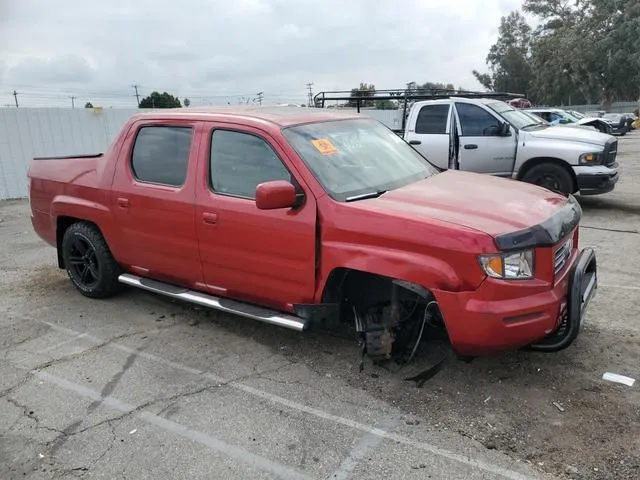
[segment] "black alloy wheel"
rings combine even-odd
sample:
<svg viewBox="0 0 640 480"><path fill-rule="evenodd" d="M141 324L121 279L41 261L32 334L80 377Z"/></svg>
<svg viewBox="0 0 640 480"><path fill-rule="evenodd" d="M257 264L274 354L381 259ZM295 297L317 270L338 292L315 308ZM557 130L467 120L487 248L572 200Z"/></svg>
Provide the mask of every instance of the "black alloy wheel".
<svg viewBox="0 0 640 480"><path fill-rule="evenodd" d="M122 284L117 280L122 270L112 255L106 242L100 231L94 224L86 222L78 222L69 226L64 234L61 245L63 261L68 274L73 284L83 295L93 298L105 298L111 296L121 290Z"/></svg>

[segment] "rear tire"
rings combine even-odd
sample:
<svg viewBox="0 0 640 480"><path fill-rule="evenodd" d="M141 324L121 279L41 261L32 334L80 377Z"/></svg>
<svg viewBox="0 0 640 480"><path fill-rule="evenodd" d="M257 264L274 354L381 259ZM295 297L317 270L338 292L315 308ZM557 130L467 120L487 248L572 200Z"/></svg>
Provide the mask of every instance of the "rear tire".
<svg viewBox="0 0 640 480"><path fill-rule="evenodd" d="M65 232L61 244L62 256L66 270L75 288L86 297L95 298L108 298L121 290L122 284L118 282L118 277L121 272L120 267L113 257L105 240L99 229L93 224L86 222L78 222L69 226Z"/></svg>
<svg viewBox="0 0 640 480"><path fill-rule="evenodd" d="M574 181L571 175L565 168L553 163L541 163L533 167L526 172L522 179L523 181L547 188L547 189L566 196L570 195L575 191L574 186Z"/></svg>

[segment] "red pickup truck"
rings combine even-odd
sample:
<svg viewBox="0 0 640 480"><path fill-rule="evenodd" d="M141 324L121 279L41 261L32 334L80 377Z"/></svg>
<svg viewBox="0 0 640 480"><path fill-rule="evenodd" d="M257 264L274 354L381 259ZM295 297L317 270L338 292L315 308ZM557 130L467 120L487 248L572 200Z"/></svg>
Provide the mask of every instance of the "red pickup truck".
<svg viewBox="0 0 640 480"><path fill-rule="evenodd" d="M87 297L106 298L126 285L300 331L314 326L354 328L363 351L373 358L388 358L415 348L428 328L442 329L457 354L467 358L520 347L549 352L566 348L579 334L587 306L597 287L595 251L578 247L581 208L575 199L521 182L459 171L440 171L402 139L380 123L368 117L310 108L225 107L218 109L169 109L133 115L104 154L33 159L28 173L33 227L42 239L58 249L58 266L66 270L74 286Z"/></svg>

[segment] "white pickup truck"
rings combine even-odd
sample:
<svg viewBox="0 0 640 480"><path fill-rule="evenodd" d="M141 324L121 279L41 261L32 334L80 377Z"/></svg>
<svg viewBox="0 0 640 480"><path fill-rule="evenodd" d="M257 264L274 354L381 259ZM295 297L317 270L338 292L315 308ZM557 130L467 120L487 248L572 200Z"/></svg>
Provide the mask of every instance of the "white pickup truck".
<svg viewBox="0 0 640 480"><path fill-rule="evenodd" d="M553 126L502 101L490 98L452 97L446 99L419 101L413 104L408 114L403 135L404 139L424 155L430 162L443 169L457 169L501 176L536 184L566 194L596 195L612 191L619 178L618 165L616 161L618 142L614 136L594 131Z"/></svg>

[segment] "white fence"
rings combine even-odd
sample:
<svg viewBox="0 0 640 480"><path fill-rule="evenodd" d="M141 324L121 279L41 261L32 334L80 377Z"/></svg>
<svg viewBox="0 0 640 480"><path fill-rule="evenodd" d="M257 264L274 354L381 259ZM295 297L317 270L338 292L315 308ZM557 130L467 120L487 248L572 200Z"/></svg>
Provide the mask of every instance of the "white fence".
<svg viewBox="0 0 640 480"><path fill-rule="evenodd" d="M32 157L55 155L68 155L103 152L130 116L140 110L134 109L107 109L101 110L75 108L0 108L0 199L21 198L28 196L26 174Z"/></svg>
<svg viewBox="0 0 640 480"><path fill-rule="evenodd" d="M33 157L46 156L86 154L104 152L130 116L140 110L136 109L107 109L99 110L79 108L0 108L0 200L26 197L28 195L26 174ZM389 110L362 111L380 120L392 128L400 128L401 122L398 111Z"/></svg>
<svg viewBox="0 0 640 480"><path fill-rule="evenodd" d="M136 109L115 109L27 108L0 108L0 200L26 197L28 193L26 174L32 157L55 155L69 155L97 153L105 150L130 116L140 110ZM363 109L361 114L374 117L392 129L400 129L402 125L402 110L375 110ZM632 111L633 103L614 104L613 111ZM591 106L579 106L581 110Z"/></svg>
<svg viewBox="0 0 640 480"><path fill-rule="evenodd" d="M611 106L610 113L632 113L640 107L640 102L614 102ZM604 110L602 105L594 104L589 105L581 105L561 106L557 106L554 108L562 108L566 110L573 110L584 113L587 112L600 111Z"/></svg>

